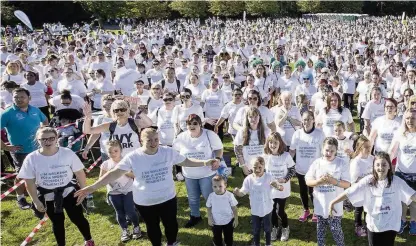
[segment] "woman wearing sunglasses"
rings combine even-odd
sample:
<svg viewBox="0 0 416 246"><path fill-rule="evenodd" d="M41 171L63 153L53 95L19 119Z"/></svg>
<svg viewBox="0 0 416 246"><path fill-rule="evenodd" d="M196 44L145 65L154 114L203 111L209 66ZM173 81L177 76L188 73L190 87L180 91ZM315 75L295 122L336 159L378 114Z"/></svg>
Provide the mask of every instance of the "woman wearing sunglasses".
<svg viewBox="0 0 416 246"><path fill-rule="evenodd" d="M85 117L85 120L83 124L83 132L86 134L98 134L106 132L110 132L110 135L109 139L117 139L121 144L123 149L122 152L123 156L132 151L140 147L139 136L139 129L140 129L152 126L152 122L145 114L140 111L136 114L136 119L129 118L130 114L130 108L127 102L123 100L117 100L112 103L111 107L111 111L114 121L110 122L103 123L95 127L91 127L91 120L92 116L90 104L85 104L83 109Z"/></svg>
<svg viewBox="0 0 416 246"><path fill-rule="evenodd" d="M173 125L174 123L175 131L175 136L184 131L187 130L186 125L186 121L189 115L191 114L195 114L199 116L203 121L204 117L204 116L202 107L198 104L194 103L192 100L192 92L189 88L185 88L181 91L180 96L181 103L180 105L176 105L174 109L173 108L172 121Z"/></svg>
<svg viewBox="0 0 416 246"><path fill-rule="evenodd" d="M86 246L95 246L94 241L92 240L89 223L83 214L82 206L76 204L76 199L73 193L80 188L86 187L86 177L84 171L84 166L80 160L71 149L57 147L57 142L58 136L56 130L50 127L39 128L36 134L36 139L40 147L39 149L29 154L24 161L18 177L25 180L27 190L31 198L36 209L35 214L41 218L45 212L51 221L54 235L58 245L65 245L65 227L64 222L65 218L64 209L70 219L77 227L84 239ZM76 180L73 178L75 174Z"/></svg>
<svg viewBox="0 0 416 246"><path fill-rule="evenodd" d="M223 146L219 136L210 130L204 129L201 118L195 114L190 114L186 120L186 130L177 136L173 143L173 148L177 150L180 154L189 158L194 158L200 160L206 160L214 157L219 160L220 160L223 154ZM217 173L209 167L183 167L183 171L188 197L189 206L191 211L190 220L186 223L185 227L188 228L192 227L202 221L200 211L200 198L201 194L206 200L209 194L213 192L212 185L212 177Z"/></svg>

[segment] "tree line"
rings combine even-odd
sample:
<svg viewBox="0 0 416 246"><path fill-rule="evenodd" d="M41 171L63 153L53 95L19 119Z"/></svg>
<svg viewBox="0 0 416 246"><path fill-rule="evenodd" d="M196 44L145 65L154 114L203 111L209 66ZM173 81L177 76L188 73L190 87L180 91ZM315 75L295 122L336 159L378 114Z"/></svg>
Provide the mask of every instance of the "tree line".
<svg viewBox="0 0 416 246"><path fill-rule="evenodd" d="M83 21L90 21L94 19L105 20L111 18L138 18L143 20L157 18L199 18L203 19L212 16L238 18L242 17L244 11L246 11L248 18L253 17L299 17L304 13L362 13L376 16L391 15L400 15L405 11L407 15L414 16L416 13L416 4L411 1L324 1L312 0L290 1L263 1L259 0L243 1L222 1L216 0L194 1L181 1L176 0L172 1L53 1L28 2L16 1L1 1L1 13L2 25L15 24L19 21L13 15L14 10L22 10L28 15L34 26L38 27L47 22L60 22L66 24Z"/></svg>

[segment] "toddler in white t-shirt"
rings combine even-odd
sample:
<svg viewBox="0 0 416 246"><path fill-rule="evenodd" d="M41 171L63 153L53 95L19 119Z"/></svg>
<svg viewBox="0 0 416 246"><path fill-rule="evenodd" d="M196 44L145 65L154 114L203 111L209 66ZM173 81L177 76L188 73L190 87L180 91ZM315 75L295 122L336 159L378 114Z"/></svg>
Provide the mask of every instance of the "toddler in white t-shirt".
<svg viewBox="0 0 416 246"><path fill-rule="evenodd" d="M273 179L273 176L269 173L265 173L265 161L263 157L257 157L252 160L253 169L253 173L249 175L245 178L241 189L235 187L234 194L241 197L249 193L251 212L252 216L251 216L254 240L253 245L258 246L260 245L260 233L262 225L264 230L266 239L266 246L271 245L271 220L273 207L272 192L272 187L273 187L283 192L284 187L278 183L278 181Z"/></svg>
<svg viewBox="0 0 416 246"><path fill-rule="evenodd" d="M222 246L223 244L222 233L224 236L224 241L226 246L233 246L233 232L234 228L238 226L238 214L236 206L238 203L233 194L226 190L227 185L226 181L223 176L217 175L212 178L212 182L213 192L208 197L206 204L208 212L208 223L212 228L214 238L213 241L216 246Z"/></svg>

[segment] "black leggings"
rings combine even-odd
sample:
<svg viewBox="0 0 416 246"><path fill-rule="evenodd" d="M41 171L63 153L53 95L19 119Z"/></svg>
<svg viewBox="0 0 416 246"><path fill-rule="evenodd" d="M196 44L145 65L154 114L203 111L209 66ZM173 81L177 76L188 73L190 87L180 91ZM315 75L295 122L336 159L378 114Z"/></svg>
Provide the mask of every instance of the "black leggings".
<svg viewBox="0 0 416 246"><path fill-rule="evenodd" d="M219 124L218 131L218 135L220 138L222 142L224 138L224 124L223 122L220 126ZM214 131L214 127L216 127L207 123L205 123L204 126L204 128L210 130Z"/></svg>
<svg viewBox="0 0 416 246"><path fill-rule="evenodd" d="M162 235L160 227L160 222L161 220L165 230L165 235L167 239L167 243L170 245L175 243L177 238L178 231L177 212L177 201L176 197L164 202L159 204L148 206L136 205L136 206L146 225L147 229L147 235L149 239L153 246L160 246L162 239Z"/></svg>
<svg viewBox="0 0 416 246"><path fill-rule="evenodd" d="M349 109L351 112L352 114L354 103L353 98L354 94L350 94L344 93L343 95L344 107Z"/></svg>
<svg viewBox="0 0 416 246"><path fill-rule="evenodd" d="M303 175L296 173L299 183L300 195L304 210L309 210L308 197L308 191L310 196L310 197L313 204L313 187L308 187L307 184L306 186L305 175Z"/></svg>
<svg viewBox="0 0 416 246"><path fill-rule="evenodd" d="M283 228L287 228L288 226L288 219L287 215L285 211L285 204L287 199L285 198L274 198L273 201L274 202L273 206L272 219L272 223L273 227L278 227L278 216L279 216L282 222L282 226ZM278 205L278 209L277 207Z"/></svg>
<svg viewBox="0 0 416 246"><path fill-rule="evenodd" d="M91 239L90 227L88 222L86 218L85 218L83 214L83 210L81 205L77 206L76 203L76 198L74 198L74 191L65 197L63 203L63 208L65 209L70 220L76 225L83 236L85 241L87 241ZM47 211L46 212L52 223L52 227L54 235L59 246L65 246L65 225L64 223L65 217L64 213L54 213L54 201L46 201L46 207Z"/></svg>
<svg viewBox="0 0 416 246"><path fill-rule="evenodd" d="M354 215L355 221L355 226L361 226L363 225L362 220L362 216L364 212L364 219L366 215L366 213L364 211L362 206L360 207L355 207Z"/></svg>
<svg viewBox="0 0 416 246"><path fill-rule="evenodd" d="M395 240L395 239L397 232L392 230L381 232L372 232L369 230L367 230L367 231L369 246L377 246L381 245L386 246L394 246Z"/></svg>
<svg viewBox="0 0 416 246"><path fill-rule="evenodd" d="M50 118L49 107L47 106L43 107L39 107L39 108L44 115L45 115L49 122L50 120Z"/></svg>

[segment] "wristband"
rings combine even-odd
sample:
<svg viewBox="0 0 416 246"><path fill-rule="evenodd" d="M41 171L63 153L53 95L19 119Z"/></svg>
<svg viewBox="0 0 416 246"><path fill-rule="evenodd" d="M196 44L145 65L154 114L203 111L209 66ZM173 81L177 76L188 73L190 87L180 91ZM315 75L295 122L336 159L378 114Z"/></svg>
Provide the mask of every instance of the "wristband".
<svg viewBox="0 0 416 246"><path fill-rule="evenodd" d="M340 180L337 180L337 182L335 186L339 186L340 182Z"/></svg>

